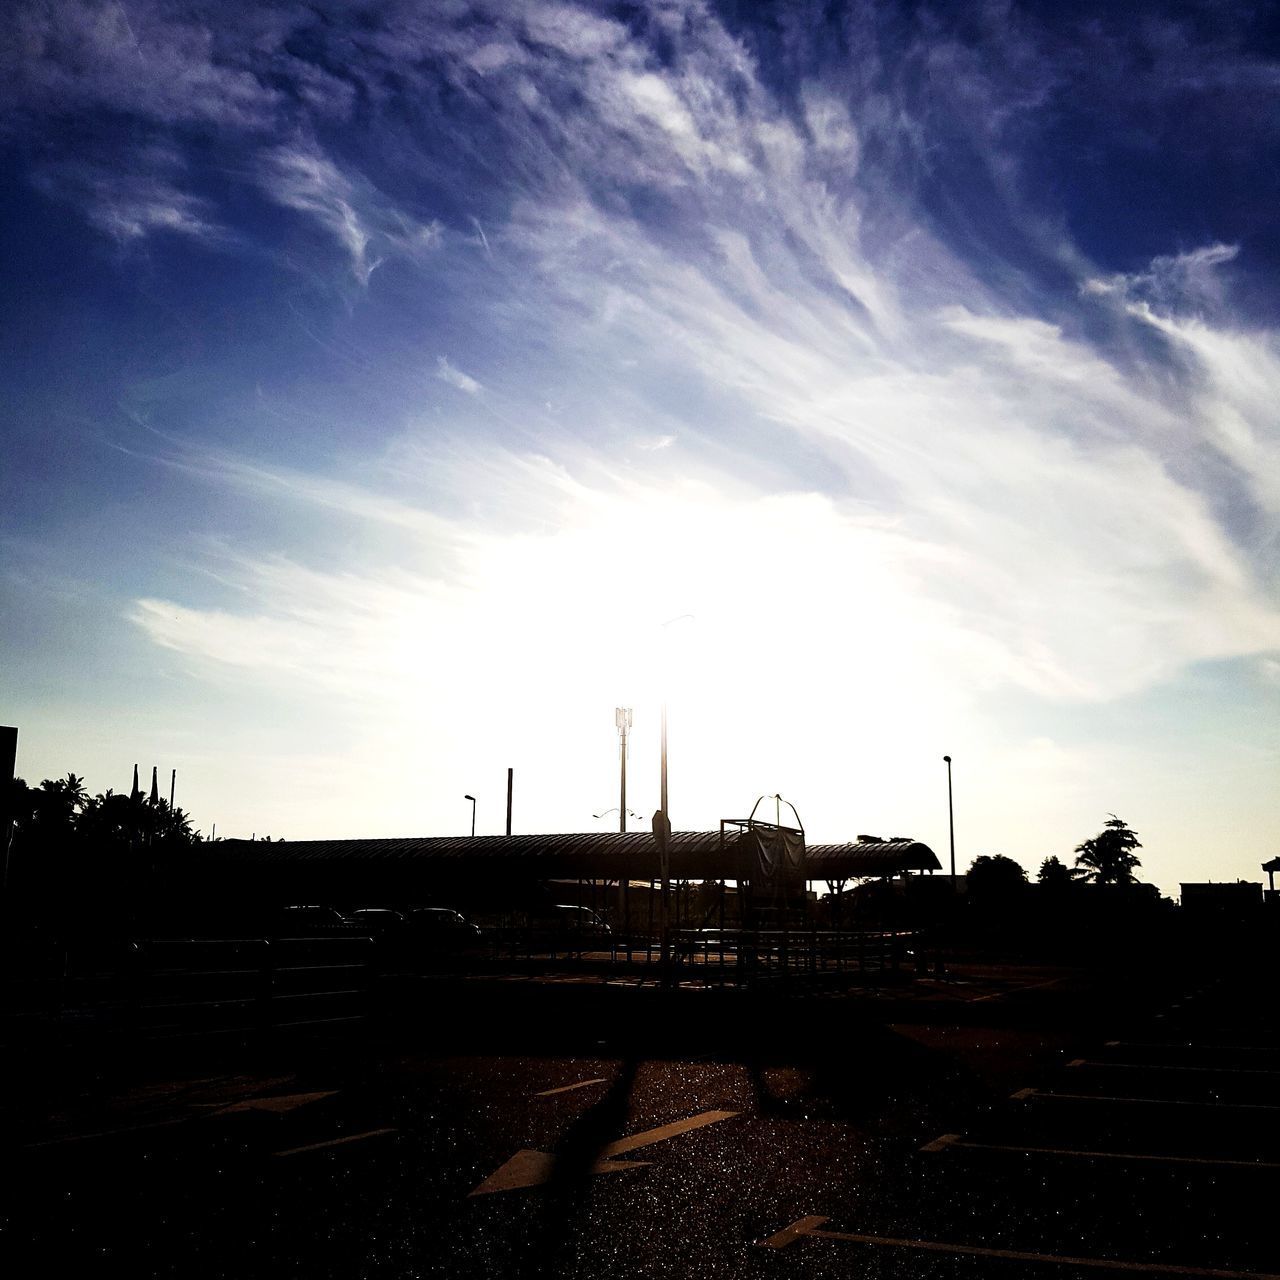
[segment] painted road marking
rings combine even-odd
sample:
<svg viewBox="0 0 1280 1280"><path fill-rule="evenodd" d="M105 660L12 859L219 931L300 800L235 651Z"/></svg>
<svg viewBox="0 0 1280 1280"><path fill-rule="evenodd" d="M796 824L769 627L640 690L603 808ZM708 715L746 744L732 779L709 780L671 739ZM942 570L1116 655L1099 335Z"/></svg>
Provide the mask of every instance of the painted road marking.
<svg viewBox="0 0 1280 1280"><path fill-rule="evenodd" d="M1188 1051L1257 1054L1275 1057L1280 1055L1280 1048L1274 1045L1240 1044L1194 1044L1190 1042L1152 1042L1111 1040L1104 1043L1107 1048L1136 1048L1157 1051L1167 1051L1184 1052Z"/></svg>
<svg viewBox="0 0 1280 1280"><path fill-rule="evenodd" d="M397 1128L382 1128L274 1152L276 1156L282 1157L340 1146L379 1136L397 1132Z"/></svg>
<svg viewBox="0 0 1280 1280"><path fill-rule="evenodd" d="M1022 992L1040 989L1061 983L1062 978L1057 978L1030 985L1019 986L980 996L970 998L968 1002L980 1002L1003 998L1010 995L1015 995Z"/></svg>
<svg viewBox="0 0 1280 1280"><path fill-rule="evenodd" d="M142 1132L178 1126L187 1122L192 1117L179 1117L173 1119L169 1119L99 1131L62 1136L38 1141L24 1145L24 1149L34 1149L129 1135Z"/></svg>
<svg viewBox="0 0 1280 1280"><path fill-rule="evenodd" d="M1276 1275L1268 1273L1143 1262L1049 1254L953 1244L948 1242L893 1238L820 1229L830 1218L819 1216L803 1217L780 1232L758 1243L764 1247L781 1249L806 1236L888 1247L1024 1261L1038 1263L1149 1273L1215 1278L1219 1280L1280 1280Z"/></svg>
<svg viewBox="0 0 1280 1280"><path fill-rule="evenodd" d="M256 1098L245 1100L219 1109L213 1114L220 1115L251 1111L263 1111L282 1114L315 1101L335 1095L337 1091L320 1091L307 1093Z"/></svg>
<svg viewBox="0 0 1280 1280"><path fill-rule="evenodd" d="M921 1153L934 1153L954 1149L1091 1159L1110 1159L1114 1160L1237 1168L1265 1171L1280 1170L1280 1163L1141 1153L1132 1153L984 1143L967 1141L957 1134L946 1134L920 1148Z"/></svg>
<svg viewBox="0 0 1280 1280"><path fill-rule="evenodd" d="M605 1157L622 1154L737 1116L739 1112L733 1111L712 1110L613 1142L605 1147L601 1153Z"/></svg>
<svg viewBox="0 0 1280 1280"><path fill-rule="evenodd" d="M539 1092L533 1096L540 1097L549 1097L607 1082L607 1078L599 1078L579 1082Z"/></svg>
<svg viewBox="0 0 1280 1280"><path fill-rule="evenodd" d="M502 1166L496 1172L470 1192L470 1196L515 1190L543 1184L550 1180L556 1166L556 1158L554 1154L524 1148ZM591 1172L595 1174L618 1172L647 1166L648 1161L629 1161L621 1162L598 1159L592 1165Z"/></svg>
<svg viewBox="0 0 1280 1280"><path fill-rule="evenodd" d="M622 1162L611 1161L609 1157L624 1154L736 1116L735 1111L709 1111L615 1141L602 1148L592 1168L593 1173L615 1172L643 1166L649 1162L632 1161ZM556 1164L556 1155L529 1149L522 1149L494 1173L471 1191L470 1196L513 1190L542 1184L550 1180Z"/></svg>
<svg viewBox="0 0 1280 1280"><path fill-rule="evenodd" d="M1180 1099L1169 1099L1059 1093L1031 1088L1024 1088L1011 1095L1011 1100L1025 1101L1034 1099L1127 1104L1139 1104L1166 1107L1186 1107L1203 1109L1280 1112L1280 1106L1267 1104L1229 1103L1210 1101L1192 1101Z"/></svg>
<svg viewBox="0 0 1280 1280"><path fill-rule="evenodd" d="M1257 1068L1215 1067L1175 1064L1153 1064L1073 1059L1065 1065L1072 1068L1087 1067L1107 1069L1157 1071L1164 1071L1197 1074L1238 1074L1255 1075L1280 1078L1280 1072L1270 1069Z"/></svg>

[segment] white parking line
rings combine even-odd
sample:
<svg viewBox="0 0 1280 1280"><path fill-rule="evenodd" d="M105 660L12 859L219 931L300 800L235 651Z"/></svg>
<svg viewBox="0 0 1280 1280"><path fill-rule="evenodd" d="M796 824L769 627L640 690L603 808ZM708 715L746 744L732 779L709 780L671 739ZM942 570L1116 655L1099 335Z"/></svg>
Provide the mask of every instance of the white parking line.
<svg viewBox="0 0 1280 1280"><path fill-rule="evenodd" d="M1060 977L1035 984L1014 987L980 996L970 998L967 1002L980 1002L998 999L1028 991L1040 989L1060 983L1064 979Z"/></svg>
<svg viewBox="0 0 1280 1280"><path fill-rule="evenodd" d="M612 1142L601 1149L592 1168L592 1173L611 1173L641 1166L649 1162L614 1162L610 1157L624 1154L736 1116L736 1111L709 1111ZM468 1197L540 1185L550 1180L556 1165L556 1155L524 1148L470 1192Z"/></svg>
<svg viewBox="0 0 1280 1280"><path fill-rule="evenodd" d="M953 1149L1090 1159L1206 1166L1221 1168L1241 1168L1259 1171L1280 1171L1280 1163L1142 1153L1112 1152L1087 1149L1065 1149L1035 1146L984 1143L967 1141L957 1134L946 1134L920 1148L922 1153L935 1153Z"/></svg>
<svg viewBox="0 0 1280 1280"><path fill-rule="evenodd" d="M24 1149L28 1150L122 1136L159 1129L174 1127L188 1122L192 1117L183 1116L175 1118L106 1130L67 1135L24 1144Z"/></svg>
<svg viewBox="0 0 1280 1280"><path fill-rule="evenodd" d="M284 1113L316 1101L335 1095L337 1091L319 1091L308 1093L252 1098L221 1108L213 1114L222 1115L250 1111L263 1111L275 1113Z"/></svg>
<svg viewBox="0 0 1280 1280"><path fill-rule="evenodd" d="M548 1097L607 1082L606 1078L599 1078L579 1082L539 1092L533 1096L540 1097Z"/></svg>
<svg viewBox="0 0 1280 1280"><path fill-rule="evenodd" d="M1146 1273L1214 1278L1214 1280L1280 1280L1276 1275L1269 1273L1074 1256L999 1249L916 1239L905 1239L819 1229L830 1219L820 1216L810 1216L799 1220L780 1232L758 1243L763 1247L783 1249L804 1236L866 1244L874 1246L1016 1260L1027 1262Z"/></svg>
<svg viewBox="0 0 1280 1280"><path fill-rule="evenodd" d="M623 1154L679 1135L689 1131L735 1117L738 1113L734 1111L712 1110L658 1127L611 1143L602 1150L601 1154L606 1157Z"/></svg>
<svg viewBox="0 0 1280 1280"><path fill-rule="evenodd" d="M1068 1062L1066 1066L1072 1068L1087 1067L1107 1069L1159 1071L1199 1074L1242 1074L1280 1078L1280 1071L1260 1068L1214 1067L1177 1064L1154 1064L1075 1059Z"/></svg>
<svg viewBox="0 0 1280 1280"><path fill-rule="evenodd" d="M1166 1051L1183 1052L1187 1051L1258 1054L1280 1057L1280 1047L1273 1045L1219 1044L1193 1044L1189 1042L1156 1042L1111 1040L1104 1043L1107 1048L1135 1048L1156 1051Z"/></svg>
<svg viewBox="0 0 1280 1280"><path fill-rule="evenodd" d="M276 1156L282 1157L340 1146L379 1136L397 1132L396 1128L382 1128L373 1130L274 1152Z"/></svg>
<svg viewBox="0 0 1280 1280"><path fill-rule="evenodd" d="M1033 1099L1055 1101L1099 1102L1113 1104L1137 1104L1164 1107L1185 1107L1201 1109L1234 1110L1257 1112L1280 1112L1280 1106L1268 1104L1228 1103L1213 1101L1195 1101L1176 1099L1060 1093L1029 1088L1024 1088L1010 1095L1012 1100L1024 1101Z"/></svg>

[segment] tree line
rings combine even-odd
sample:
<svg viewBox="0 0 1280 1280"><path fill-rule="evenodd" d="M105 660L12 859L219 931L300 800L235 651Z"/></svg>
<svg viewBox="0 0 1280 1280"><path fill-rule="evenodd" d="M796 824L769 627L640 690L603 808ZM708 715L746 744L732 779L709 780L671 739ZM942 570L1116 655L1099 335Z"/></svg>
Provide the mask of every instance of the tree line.
<svg viewBox="0 0 1280 1280"><path fill-rule="evenodd" d="M1112 813L1101 831L1075 847L1075 864L1069 866L1056 855L1045 857L1039 868L1036 881L1047 889L1060 890L1077 883L1089 883L1101 886L1122 886L1138 884L1135 869L1142 864L1134 851L1142 847L1137 835L1126 822ZM969 891L978 893L1007 891L1028 883L1027 871L1012 858L997 854L978 856L970 867L966 877Z"/></svg>
<svg viewBox="0 0 1280 1280"><path fill-rule="evenodd" d="M112 791L90 796L79 776L69 772L65 778L43 780L38 787L31 787L21 778L12 778L5 795L2 814L11 821L10 852L41 847L91 846L96 849L127 848L141 844L166 848L189 846L204 840L201 832L193 829L190 817L181 807L171 807L163 797L149 798L138 792L127 794Z"/></svg>

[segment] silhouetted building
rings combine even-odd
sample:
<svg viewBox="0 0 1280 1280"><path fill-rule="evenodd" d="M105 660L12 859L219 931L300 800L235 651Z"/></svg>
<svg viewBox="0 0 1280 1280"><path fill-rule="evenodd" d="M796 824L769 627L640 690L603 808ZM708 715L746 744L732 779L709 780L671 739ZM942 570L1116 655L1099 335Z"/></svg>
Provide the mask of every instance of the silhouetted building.
<svg viewBox="0 0 1280 1280"><path fill-rule="evenodd" d="M1262 884L1253 882L1238 881L1230 882L1184 883L1180 885L1180 900L1185 918L1196 923L1238 923L1254 919L1260 911L1263 903Z"/></svg>
<svg viewBox="0 0 1280 1280"><path fill-rule="evenodd" d="M229 840L201 844L171 870L170 899L229 905L277 906L292 902L369 903L488 901L496 908L513 903L551 881L571 879L618 886L658 880L661 871L656 843L650 832L264 842ZM921 842L906 840L804 846L802 833L785 830L785 839L769 840L761 830L731 827L719 832L674 832L669 839L671 880L734 881L740 886L763 886L784 865L787 880L838 882L940 869L936 854Z"/></svg>

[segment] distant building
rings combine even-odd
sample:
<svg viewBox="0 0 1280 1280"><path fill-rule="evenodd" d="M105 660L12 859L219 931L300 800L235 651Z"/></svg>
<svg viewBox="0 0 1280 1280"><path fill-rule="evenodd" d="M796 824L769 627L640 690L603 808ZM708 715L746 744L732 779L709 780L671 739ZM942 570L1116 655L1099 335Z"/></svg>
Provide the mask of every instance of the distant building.
<svg viewBox="0 0 1280 1280"><path fill-rule="evenodd" d="M1198 922L1214 922L1229 923L1252 919L1261 909L1263 901L1262 884L1253 882L1237 881L1231 882L1184 883L1180 885L1180 900L1185 916Z"/></svg>

